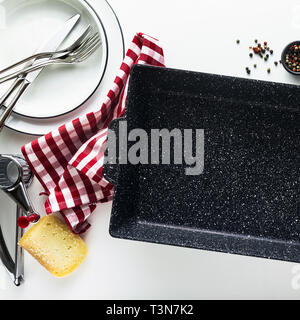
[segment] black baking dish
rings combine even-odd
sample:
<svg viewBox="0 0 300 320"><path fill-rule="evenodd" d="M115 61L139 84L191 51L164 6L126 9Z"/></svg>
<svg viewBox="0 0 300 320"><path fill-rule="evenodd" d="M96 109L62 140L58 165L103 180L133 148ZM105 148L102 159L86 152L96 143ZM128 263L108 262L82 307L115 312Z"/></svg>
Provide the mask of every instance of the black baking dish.
<svg viewBox="0 0 300 320"><path fill-rule="evenodd" d="M105 177L116 185L110 224L110 233L114 237L188 247L290 261L300 262L300 204L299 197L300 175L300 96L299 87L291 85L185 71L144 66L136 66L131 73L125 117L112 122L110 128L118 135L118 122L127 120L128 131L139 127L150 133L151 129L204 129L204 173L197 176L186 176L185 165L140 164L136 165L106 165L104 169Z"/></svg>

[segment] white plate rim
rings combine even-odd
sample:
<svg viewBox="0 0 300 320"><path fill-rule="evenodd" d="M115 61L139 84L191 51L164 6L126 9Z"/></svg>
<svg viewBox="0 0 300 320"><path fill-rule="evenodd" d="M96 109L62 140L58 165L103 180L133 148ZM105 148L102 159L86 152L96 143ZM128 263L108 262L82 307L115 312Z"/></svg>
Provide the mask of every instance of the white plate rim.
<svg viewBox="0 0 300 320"><path fill-rule="evenodd" d="M32 119L51 119L66 115L67 114L72 112L79 108L83 105L92 97L99 87L102 81L106 71L108 60L108 47L107 34L105 28L101 19L99 15L95 10L90 4L87 0L82 0L94 13L98 20L102 28L103 35L105 39L105 45L103 46L104 58L104 64L102 61L101 71L101 75L99 81L94 89L81 103L77 105L72 108L68 108L68 110L64 112L53 115L43 116L37 116L25 114L13 110L13 114L17 115L21 117Z"/></svg>
<svg viewBox="0 0 300 320"><path fill-rule="evenodd" d="M54 117L48 118L37 118L39 119L33 118L25 117L15 114L10 117L13 118L13 116L17 117L16 121L23 119L26 123L26 120L39 120L44 122L47 120L53 120L57 119L59 121L54 124L48 131L41 132L33 131L35 132L30 131L30 132L23 129L18 129L16 124L14 125L10 123L15 121L12 119L6 123L5 127L11 130L19 133L37 137L42 136L55 129L61 125L95 110L96 109L90 110L80 110L84 104L72 111L61 116ZM123 60L125 56L125 43L123 31L120 22L116 13L110 4L107 0L103 0L101 4L105 3L109 9L114 19L116 24L115 26L119 34L121 42L122 51L122 55L121 59ZM91 1L83 0L85 1L90 4L90 5L97 14L98 9L96 7L100 6L99 0L90 0ZM107 40L108 60L110 60L109 57L110 45L109 36L107 36ZM99 90L98 86L93 95L84 103L86 104L96 95ZM70 118L60 121L62 116L67 116ZM122 61L120 59L117 64L120 65ZM107 73L106 71L103 75L103 79ZM95 5L90 3L95 1ZM108 66L110 61L108 61L106 66ZM112 35L112 38L115 38L115 35ZM109 82L110 86L112 85L112 82ZM81 114L74 114L74 112L79 113ZM101 81L100 85L105 81Z"/></svg>

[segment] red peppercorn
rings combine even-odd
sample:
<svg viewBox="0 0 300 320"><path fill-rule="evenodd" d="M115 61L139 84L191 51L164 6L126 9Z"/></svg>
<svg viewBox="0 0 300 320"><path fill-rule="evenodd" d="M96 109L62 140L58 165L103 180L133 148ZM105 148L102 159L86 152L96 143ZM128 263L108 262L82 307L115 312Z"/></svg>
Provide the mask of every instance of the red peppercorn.
<svg viewBox="0 0 300 320"><path fill-rule="evenodd" d="M267 44L266 40L264 43L265 47Z"/></svg>

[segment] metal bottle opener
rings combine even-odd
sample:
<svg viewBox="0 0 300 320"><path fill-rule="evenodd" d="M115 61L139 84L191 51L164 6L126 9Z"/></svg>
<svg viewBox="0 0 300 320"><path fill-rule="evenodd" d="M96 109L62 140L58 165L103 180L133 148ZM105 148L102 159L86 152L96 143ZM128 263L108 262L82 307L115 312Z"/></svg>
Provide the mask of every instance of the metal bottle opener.
<svg viewBox="0 0 300 320"><path fill-rule="evenodd" d="M22 248L17 245L23 234L23 229L18 227L18 220L24 215L33 217L30 222L37 222L39 219L39 215L35 213L27 192L27 188L30 184L33 178L33 174L25 159L21 156L5 155L0 155L0 189L4 191L17 205L16 224L15 262L14 262L9 252L4 239L0 225L0 257L7 270L15 283L18 287L22 283L24 276L23 253Z"/></svg>

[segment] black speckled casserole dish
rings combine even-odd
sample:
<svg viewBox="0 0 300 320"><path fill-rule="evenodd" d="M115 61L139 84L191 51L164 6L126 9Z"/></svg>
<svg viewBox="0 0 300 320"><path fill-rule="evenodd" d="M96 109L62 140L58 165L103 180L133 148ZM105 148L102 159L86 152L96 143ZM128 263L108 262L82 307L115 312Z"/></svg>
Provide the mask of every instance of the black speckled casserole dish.
<svg viewBox="0 0 300 320"><path fill-rule="evenodd" d="M204 129L205 152L203 174L196 176L185 176L185 165L130 165L106 165L104 171L106 178L116 185L110 224L110 232L113 237L195 248L290 261L300 262L300 88L296 86L200 73L143 66L137 66L132 70L125 118L113 121L110 127L118 135L118 122L127 120L128 129L141 128L149 133L153 129Z"/></svg>

